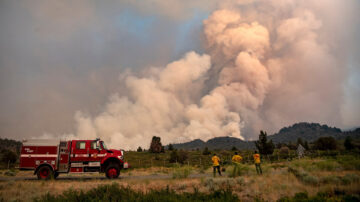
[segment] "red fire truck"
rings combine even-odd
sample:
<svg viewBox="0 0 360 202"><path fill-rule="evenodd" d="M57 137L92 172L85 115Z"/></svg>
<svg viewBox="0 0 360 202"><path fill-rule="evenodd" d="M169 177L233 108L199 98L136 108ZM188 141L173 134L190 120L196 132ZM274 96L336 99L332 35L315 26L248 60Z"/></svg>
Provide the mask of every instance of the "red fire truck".
<svg viewBox="0 0 360 202"><path fill-rule="evenodd" d="M24 140L21 150L19 169L24 170L34 170L34 175L36 174L39 179L45 179L56 178L61 173L76 173L99 172L105 172L107 178L118 178L121 169L125 169L129 167L128 163L124 161L124 150L118 150L108 149L103 141L99 139L94 140L72 140L68 141L54 140Z"/></svg>

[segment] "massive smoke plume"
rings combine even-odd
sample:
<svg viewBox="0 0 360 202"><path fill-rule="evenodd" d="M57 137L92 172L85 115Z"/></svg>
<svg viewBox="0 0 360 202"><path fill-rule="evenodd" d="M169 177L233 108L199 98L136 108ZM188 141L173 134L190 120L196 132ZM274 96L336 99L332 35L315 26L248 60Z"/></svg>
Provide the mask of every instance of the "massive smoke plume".
<svg viewBox="0 0 360 202"><path fill-rule="evenodd" d="M271 129L298 121L313 121L333 124L339 122L342 97L342 88L341 84L344 79L344 59L336 54L338 48L330 34L325 32L328 28L326 16L316 16L318 7L310 2L302 3L295 1L250 1L237 3L227 3L210 15L204 22L204 33L208 55L200 55L190 51L180 60L170 63L166 67L147 70L146 76L139 77L130 73L123 78L127 93L112 95L103 113L92 118L78 112L76 118L78 125L77 135L79 138L100 137L110 142L115 146L122 146L128 149L140 146L146 147L152 136L156 135L162 137L164 143L187 141L199 138L205 140L219 136L231 136L241 138L254 138L260 129Z"/></svg>
<svg viewBox="0 0 360 202"><path fill-rule="evenodd" d="M78 127L77 134L77 138L94 138L99 136L114 145L121 145L126 142L125 149L134 148L138 146L147 147L149 138L156 135L161 137L164 143L186 141L197 138L208 139L213 137L229 135L241 138L240 133L240 119L238 114L233 112L229 111L225 97L218 93L212 93L201 98L200 102L197 106L197 98L204 86L205 76L211 65L209 55L199 55L193 52L188 52L183 59L170 63L164 68L154 68L147 72L147 77L141 78L131 75L127 75L124 80L124 84L128 92L126 96L122 96L118 94L112 95L108 103L104 112L94 118L88 117L79 112L75 115Z"/></svg>

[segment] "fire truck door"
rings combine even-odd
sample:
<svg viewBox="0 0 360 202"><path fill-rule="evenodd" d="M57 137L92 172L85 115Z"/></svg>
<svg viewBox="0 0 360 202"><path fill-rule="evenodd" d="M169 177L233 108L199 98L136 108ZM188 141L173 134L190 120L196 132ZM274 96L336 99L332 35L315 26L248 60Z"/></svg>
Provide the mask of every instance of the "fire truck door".
<svg viewBox="0 0 360 202"><path fill-rule="evenodd" d="M100 146L98 149L97 144L97 142L96 141L92 141L90 147L90 155L91 153L89 161L98 162L100 162L104 156L104 155L100 150Z"/></svg>
<svg viewBox="0 0 360 202"><path fill-rule="evenodd" d="M81 162L88 161L89 152L89 148L88 141L75 140L77 141L73 141L72 145L71 158L71 162Z"/></svg>
<svg viewBox="0 0 360 202"><path fill-rule="evenodd" d="M68 172L69 167L70 151L71 146L70 143L72 142L62 141L60 142L59 153L60 156L59 161L59 166L58 171L61 172Z"/></svg>

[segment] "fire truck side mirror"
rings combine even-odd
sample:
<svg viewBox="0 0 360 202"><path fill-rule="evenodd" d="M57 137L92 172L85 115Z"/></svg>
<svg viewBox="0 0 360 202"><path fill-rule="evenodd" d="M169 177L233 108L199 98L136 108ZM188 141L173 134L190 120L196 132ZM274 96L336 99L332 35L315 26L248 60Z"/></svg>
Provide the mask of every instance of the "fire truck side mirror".
<svg viewBox="0 0 360 202"><path fill-rule="evenodd" d="M98 139L96 142L96 148L99 152L100 150L100 141Z"/></svg>

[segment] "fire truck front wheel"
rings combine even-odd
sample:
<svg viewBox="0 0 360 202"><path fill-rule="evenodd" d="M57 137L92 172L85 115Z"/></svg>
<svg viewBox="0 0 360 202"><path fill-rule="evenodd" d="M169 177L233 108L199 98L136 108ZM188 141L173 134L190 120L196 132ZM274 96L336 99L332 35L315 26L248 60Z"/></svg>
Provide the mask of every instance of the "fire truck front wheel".
<svg viewBox="0 0 360 202"><path fill-rule="evenodd" d="M105 171L106 177L109 179L113 179L118 178L118 177L120 173L120 169L118 164L114 163L110 163L107 167Z"/></svg>
<svg viewBox="0 0 360 202"><path fill-rule="evenodd" d="M51 167L45 165L45 166L40 167L37 172L37 175L38 179L45 180L51 179L54 175L52 168L49 168Z"/></svg>

